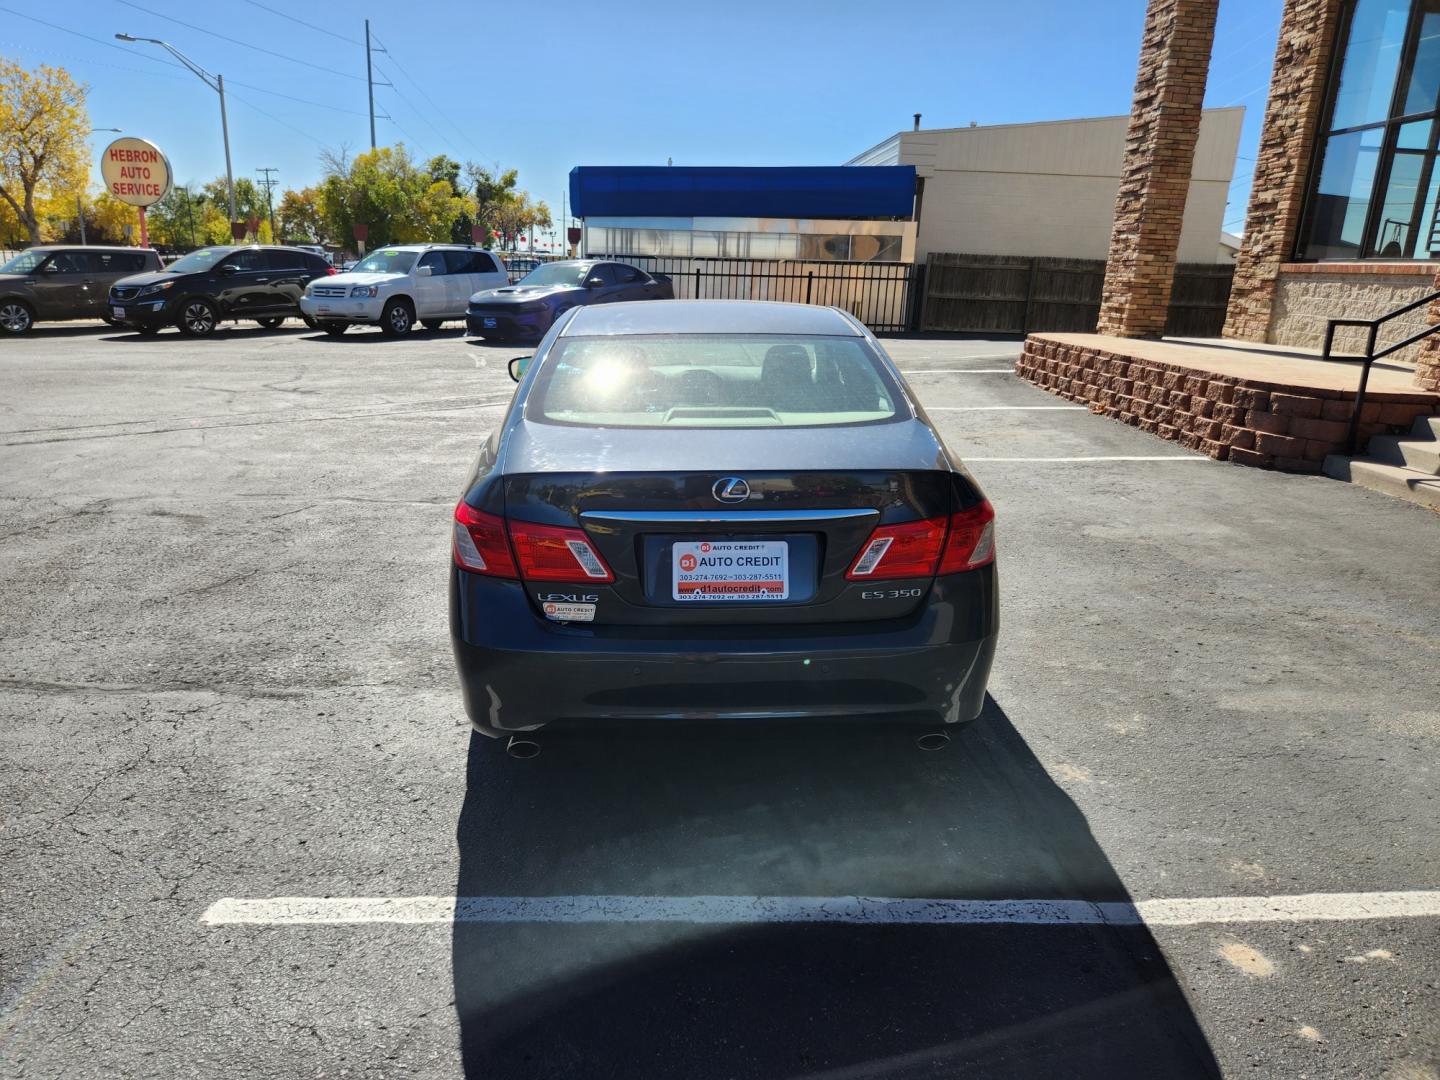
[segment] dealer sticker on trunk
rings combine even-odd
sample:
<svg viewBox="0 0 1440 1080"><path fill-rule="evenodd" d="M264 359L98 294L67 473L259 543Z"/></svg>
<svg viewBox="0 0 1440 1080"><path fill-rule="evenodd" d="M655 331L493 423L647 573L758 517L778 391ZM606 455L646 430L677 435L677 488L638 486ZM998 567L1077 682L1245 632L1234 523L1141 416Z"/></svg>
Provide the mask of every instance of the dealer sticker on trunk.
<svg viewBox="0 0 1440 1080"><path fill-rule="evenodd" d="M553 621L570 622L590 622L594 620L596 609L596 603L587 603L544 602L542 606L542 610L547 618Z"/></svg>
<svg viewBox="0 0 1440 1080"><path fill-rule="evenodd" d="M788 599L789 589L788 544L783 541L697 541L673 543L672 548L672 598L678 601L735 600L759 601Z"/></svg>

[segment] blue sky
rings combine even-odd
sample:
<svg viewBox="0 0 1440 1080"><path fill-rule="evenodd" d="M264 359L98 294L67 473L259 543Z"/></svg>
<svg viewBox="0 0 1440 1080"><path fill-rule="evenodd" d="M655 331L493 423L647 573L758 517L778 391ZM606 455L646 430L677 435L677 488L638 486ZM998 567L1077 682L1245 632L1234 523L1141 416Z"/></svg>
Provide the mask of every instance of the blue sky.
<svg viewBox="0 0 1440 1080"><path fill-rule="evenodd" d="M89 84L91 123L154 140L169 156L179 182L202 182L224 172L216 95L156 47L115 42L114 32L166 39L210 71L224 73L228 90L232 149L237 177L271 165L285 188L315 181L321 147L368 149L362 20L390 52L376 61L394 88L377 88L378 141L404 141L422 157L437 153L520 169L521 185L558 210L568 171L574 164L835 164L905 128L920 110L925 128L1048 120L1129 112L1145 5L1144 0L950 0L768 0L733 0L719 5L627 0L463 4L442 0L297 4L284 0L228 0L223 5L140 0L0 0L0 52L25 62L63 65ZM1227 0L1221 3L1206 105L1248 107L1225 227L1236 232L1243 221L1282 0Z"/></svg>

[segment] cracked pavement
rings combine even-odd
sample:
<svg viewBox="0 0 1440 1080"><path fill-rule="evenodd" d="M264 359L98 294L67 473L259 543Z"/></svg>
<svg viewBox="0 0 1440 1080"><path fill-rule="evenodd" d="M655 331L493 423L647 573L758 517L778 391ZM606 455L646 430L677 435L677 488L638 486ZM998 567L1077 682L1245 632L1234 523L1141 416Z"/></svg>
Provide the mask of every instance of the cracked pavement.
<svg viewBox="0 0 1440 1080"><path fill-rule="evenodd" d="M450 661L444 599L451 506L473 454L511 392L504 362L524 348L476 346L452 330L389 343L368 330L334 341L301 329L225 328L211 341L120 334L98 325L44 326L0 351L0 1077L166 1077L806 1078L1231 1076L1440 1079L1440 919L1162 928L517 925L201 926L207 906L225 896L885 896L1112 900L1440 888L1440 621L1422 586L1440 572L1440 516L1333 482L1215 465L975 463L1001 523L1002 640L988 713L941 754L922 754L894 732L762 731L554 739L534 762L512 762L468 734ZM1015 342L910 339L887 343L961 456L1162 455L1180 451L1087 413L1002 411L1062 403L1005 375L953 375L1019 352Z"/></svg>

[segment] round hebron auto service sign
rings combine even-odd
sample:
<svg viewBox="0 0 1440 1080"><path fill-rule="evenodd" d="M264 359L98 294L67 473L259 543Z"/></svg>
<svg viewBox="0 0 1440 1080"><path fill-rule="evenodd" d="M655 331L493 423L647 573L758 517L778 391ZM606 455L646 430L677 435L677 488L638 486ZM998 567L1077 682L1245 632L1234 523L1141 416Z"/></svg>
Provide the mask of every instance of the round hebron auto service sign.
<svg viewBox="0 0 1440 1080"><path fill-rule="evenodd" d="M122 137L110 143L101 154L101 170L108 192L119 201L137 207L147 207L161 200L171 187L172 177L169 162L159 148L147 140L133 137Z"/></svg>

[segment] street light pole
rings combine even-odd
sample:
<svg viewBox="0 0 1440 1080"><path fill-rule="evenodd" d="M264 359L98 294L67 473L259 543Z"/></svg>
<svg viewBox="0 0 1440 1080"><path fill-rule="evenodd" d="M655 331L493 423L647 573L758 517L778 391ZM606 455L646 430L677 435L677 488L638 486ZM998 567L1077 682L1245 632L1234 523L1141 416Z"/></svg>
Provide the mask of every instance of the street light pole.
<svg viewBox="0 0 1440 1080"><path fill-rule="evenodd" d="M157 45L163 48L219 95L226 166L227 195L229 216L232 225L236 218L235 196L224 88L223 76L211 74L167 42L159 39L137 37L122 33L115 33L116 39L127 42L143 42Z"/></svg>
<svg viewBox="0 0 1440 1080"><path fill-rule="evenodd" d="M228 212L232 224L236 219L236 208L230 146L223 77L217 74L216 79L216 88L219 98L226 167Z"/></svg>

